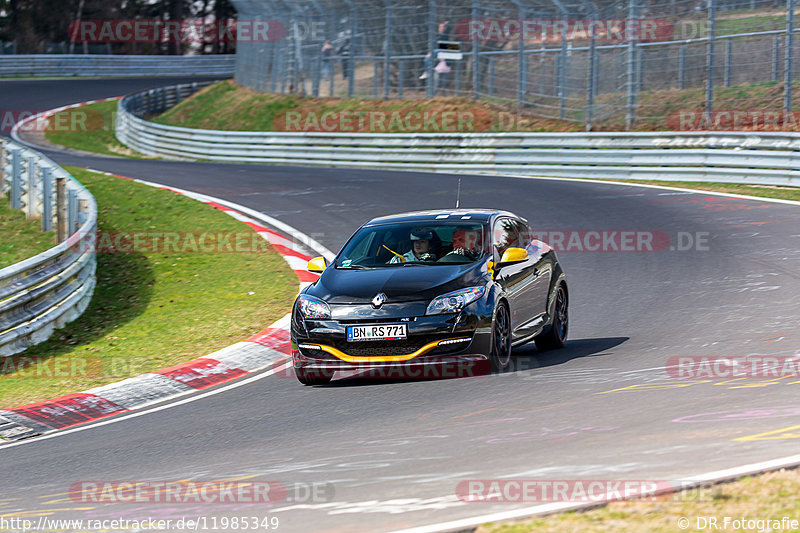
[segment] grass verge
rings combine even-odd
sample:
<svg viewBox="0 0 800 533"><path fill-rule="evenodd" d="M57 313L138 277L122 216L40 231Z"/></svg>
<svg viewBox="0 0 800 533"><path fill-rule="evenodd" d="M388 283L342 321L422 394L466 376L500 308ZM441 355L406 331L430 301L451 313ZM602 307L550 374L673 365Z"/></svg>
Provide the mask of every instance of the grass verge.
<svg viewBox="0 0 800 533"><path fill-rule="evenodd" d="M800 490L800 471L794 469L768 473L687 493L680 493L653 501L646 500L614 502L602 507L581 512L569 512L528 520L504 524L485 524L476 529L476 533L522 533L526 532L549 533L583 532L594 533L606 532L639 533L644 531L657 533L690 532L716 530L741 531L792 531L798 528L771 526L765 523L748 527L736 527L730 522L723 528L725 516L732 520L781 520L784 516L800 522L800 501L796 496ZM707 525L710 518L716 518L718 528Z"/></svg>
<svg viewBox="0 0 800 533"><path fill-rule="evenodd" d="M41 253L56 245L54 232L42 232L40 219L27 219L22 211L12 209L8 200L5 196L0 196L0 247L0 269Z"/></svg>
<svg viewBox="0 0 800 533"><path fill-rule="evenodd" d="M47 129L44 134L46 139L51 143L82 151L100 154L132 158L150 158L130 149L117 140L114 133L115 121L118 101L109 101L90 104L62 111L51 117Z"/></svg>
<svg viewBox="0 0 800 533"><path fill-rule="evenodd" d="M263 329L288 312L297 290L297 279L283 259L248 227L225 214L197 201L170 192L76 168L67 169L96 196L99 207L99 229L102 234L130 234L134 232L180 234L187 232L214 232L243 234L257 244L253 253L198 253L185 246L164 253L97 253L97 285L91 304L81 318L55 333L51 339L20 354L0 360L0 408L8 408L109 383L199 357L241 340Z"/></svg>

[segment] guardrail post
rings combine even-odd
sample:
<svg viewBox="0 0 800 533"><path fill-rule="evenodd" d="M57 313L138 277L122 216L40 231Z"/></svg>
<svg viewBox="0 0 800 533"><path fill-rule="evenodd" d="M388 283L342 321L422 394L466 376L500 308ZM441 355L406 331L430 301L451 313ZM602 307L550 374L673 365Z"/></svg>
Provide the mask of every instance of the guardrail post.
<svg viewBox="0 0 800 533"><path fill-rule="evenodd" d="M68 221L67 226L67 238L77 230L78 214L78 203L77 190L73 189L68 189L67 194L67 217Z"/></svg>
<svg viewBox="0 0 800 533"><path fill-rule="evenodd" d="M679 72L679 88L684 89L686 85L686 44L680 46L679 53L679 64L678 68Z"/></svg>
<svg viewBox="0 0 800 533"><path fill-rule="evenodd" d="M56 180L56 195L57 239L59 243L67 239L67 226L68 222L67 217L67 202L66 181L66 177L58 177Z"/></svg>
<svg viewBox="0 0 800 533"><path fill-rule="evenodd" d="M77 231L83 224L86 220L86 218L89 208L89 203L88 199L77 199L77 218L76 222L75 231Z"/></svg>
<svg viewBox="0 0 800 533"><path fill-rule="evenodd" d="M22 160L21 150L12 150L12 179L10 203L12 208L13 209L17 210L21 208L21 191L22 187L21 178L22 167L21 169Z"/></svg>
<svg viewBox="0 0 800 533"><path fill-rule="evenodd" d="M42 214L42 231L47 232L52 231L53 227L52 202L53 189L52 176L52 168L48 167L44 167L42 170L42 201L43 205Z"/></svg>
<svg viewBox="0 0 800 533"><path fill-rule="evenodd" d="M36 169L37 167L35 157L32 156L28 158L27 182L26 201L26 214L28 218L33 218L36 214L35 210L36 206L35 196L36 184Z"/></svg>
<svg viewBox="0 0 800 533"><path fill-rule="evenodd" d="M182 84L178 84L175 89L175 105L177 106L181 101L181 93L183 85Z"/></svg>

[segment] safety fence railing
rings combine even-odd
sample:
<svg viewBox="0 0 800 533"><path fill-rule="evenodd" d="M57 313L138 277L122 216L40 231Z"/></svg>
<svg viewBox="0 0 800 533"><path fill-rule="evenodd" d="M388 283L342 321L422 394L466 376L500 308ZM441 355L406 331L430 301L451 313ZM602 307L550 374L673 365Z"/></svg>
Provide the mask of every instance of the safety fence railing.
<svg viewBox="0 0 800 533"><path fill-rule="evenodd" d="M66 55L62 54L42 55L0 55L0 77L82 76L189 76L198 75L221 76L232 76L235 70L235 55L179 56L107 55Z"/></svg>
<svg viewBox="0 0 800 533"><path fill-rule="evenodd" d="M56 231L57 246L17 263L0 269L0 357L12 355L49 338L54 330L79 317L89 304L96 282L96 259L93 245L97 226L97 207L94 197L65 170L43 155L11 140L0 138L0 196L7 196L13 209L21 210L30 218L41 218L42 231Z"/></svg>
<svg viewBox="0 0 800 533"><path fill-rule="evenodd" d="M177 89L169 88L160 96L159 89L130 95L120 100L116 126L116 137L128 147L147 155L174 159L371 168L459 173L484 173L615 179L641 179L687 181L707 181L785 185L800 185L800 134L788 132L715 132L549 133L426 133L404 134L291 132L241 132L193 129L158 124L135 116L132 110L146 107L148 101L166 100Z"/></svg>

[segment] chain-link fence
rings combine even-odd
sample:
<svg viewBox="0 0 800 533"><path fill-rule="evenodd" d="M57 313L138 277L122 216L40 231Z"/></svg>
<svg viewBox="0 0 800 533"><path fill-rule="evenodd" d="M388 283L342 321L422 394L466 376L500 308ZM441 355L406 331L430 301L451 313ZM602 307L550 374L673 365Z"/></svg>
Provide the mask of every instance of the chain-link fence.
<svg viewBox="0 0 800 533"><path fill-rule="evenodd" d="M728 104L726 99L737 95L736 105L759 106L769 100L772 109L792 110L791 81L798 69L794 35L794 3L759 0L449 0L385 0L381 3L356 0L234 0L239 20L262 21L276 31L267 39L238 38L236 79L239 84L263 92L316 96L399 99L459 96L489 100L535 116L609 128L643 127L650 122L663 122L679 110L713 112Z"/></svg>

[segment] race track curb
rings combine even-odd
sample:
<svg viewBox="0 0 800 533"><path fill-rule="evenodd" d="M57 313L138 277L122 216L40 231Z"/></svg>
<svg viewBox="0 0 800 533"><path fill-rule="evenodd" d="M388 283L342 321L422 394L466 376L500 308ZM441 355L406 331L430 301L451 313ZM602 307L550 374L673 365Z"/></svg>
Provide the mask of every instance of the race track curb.
<svg viewBox="0 0 800 533"><path fill-rule="evenodd" d="M129 378L119 382L11 409L0 410L0 440L13 441L50 433L117 414L124 413L222 384L282 364L290 357L289 314L262 331L242 341L205 356L181 364ZM294 229L292 237L275 231L234 209L235 204L194 193L124 176L103 172L99 172L106 175L126 179L181 194L207 204L226 213L250 227L271 244L297 275L301 288L317 279L318 275L308 272L305 267L310 257L306 251L330 255L329 251L311 239L302 239L306 244L297 244L296 238L302 235Z"/></svg>

